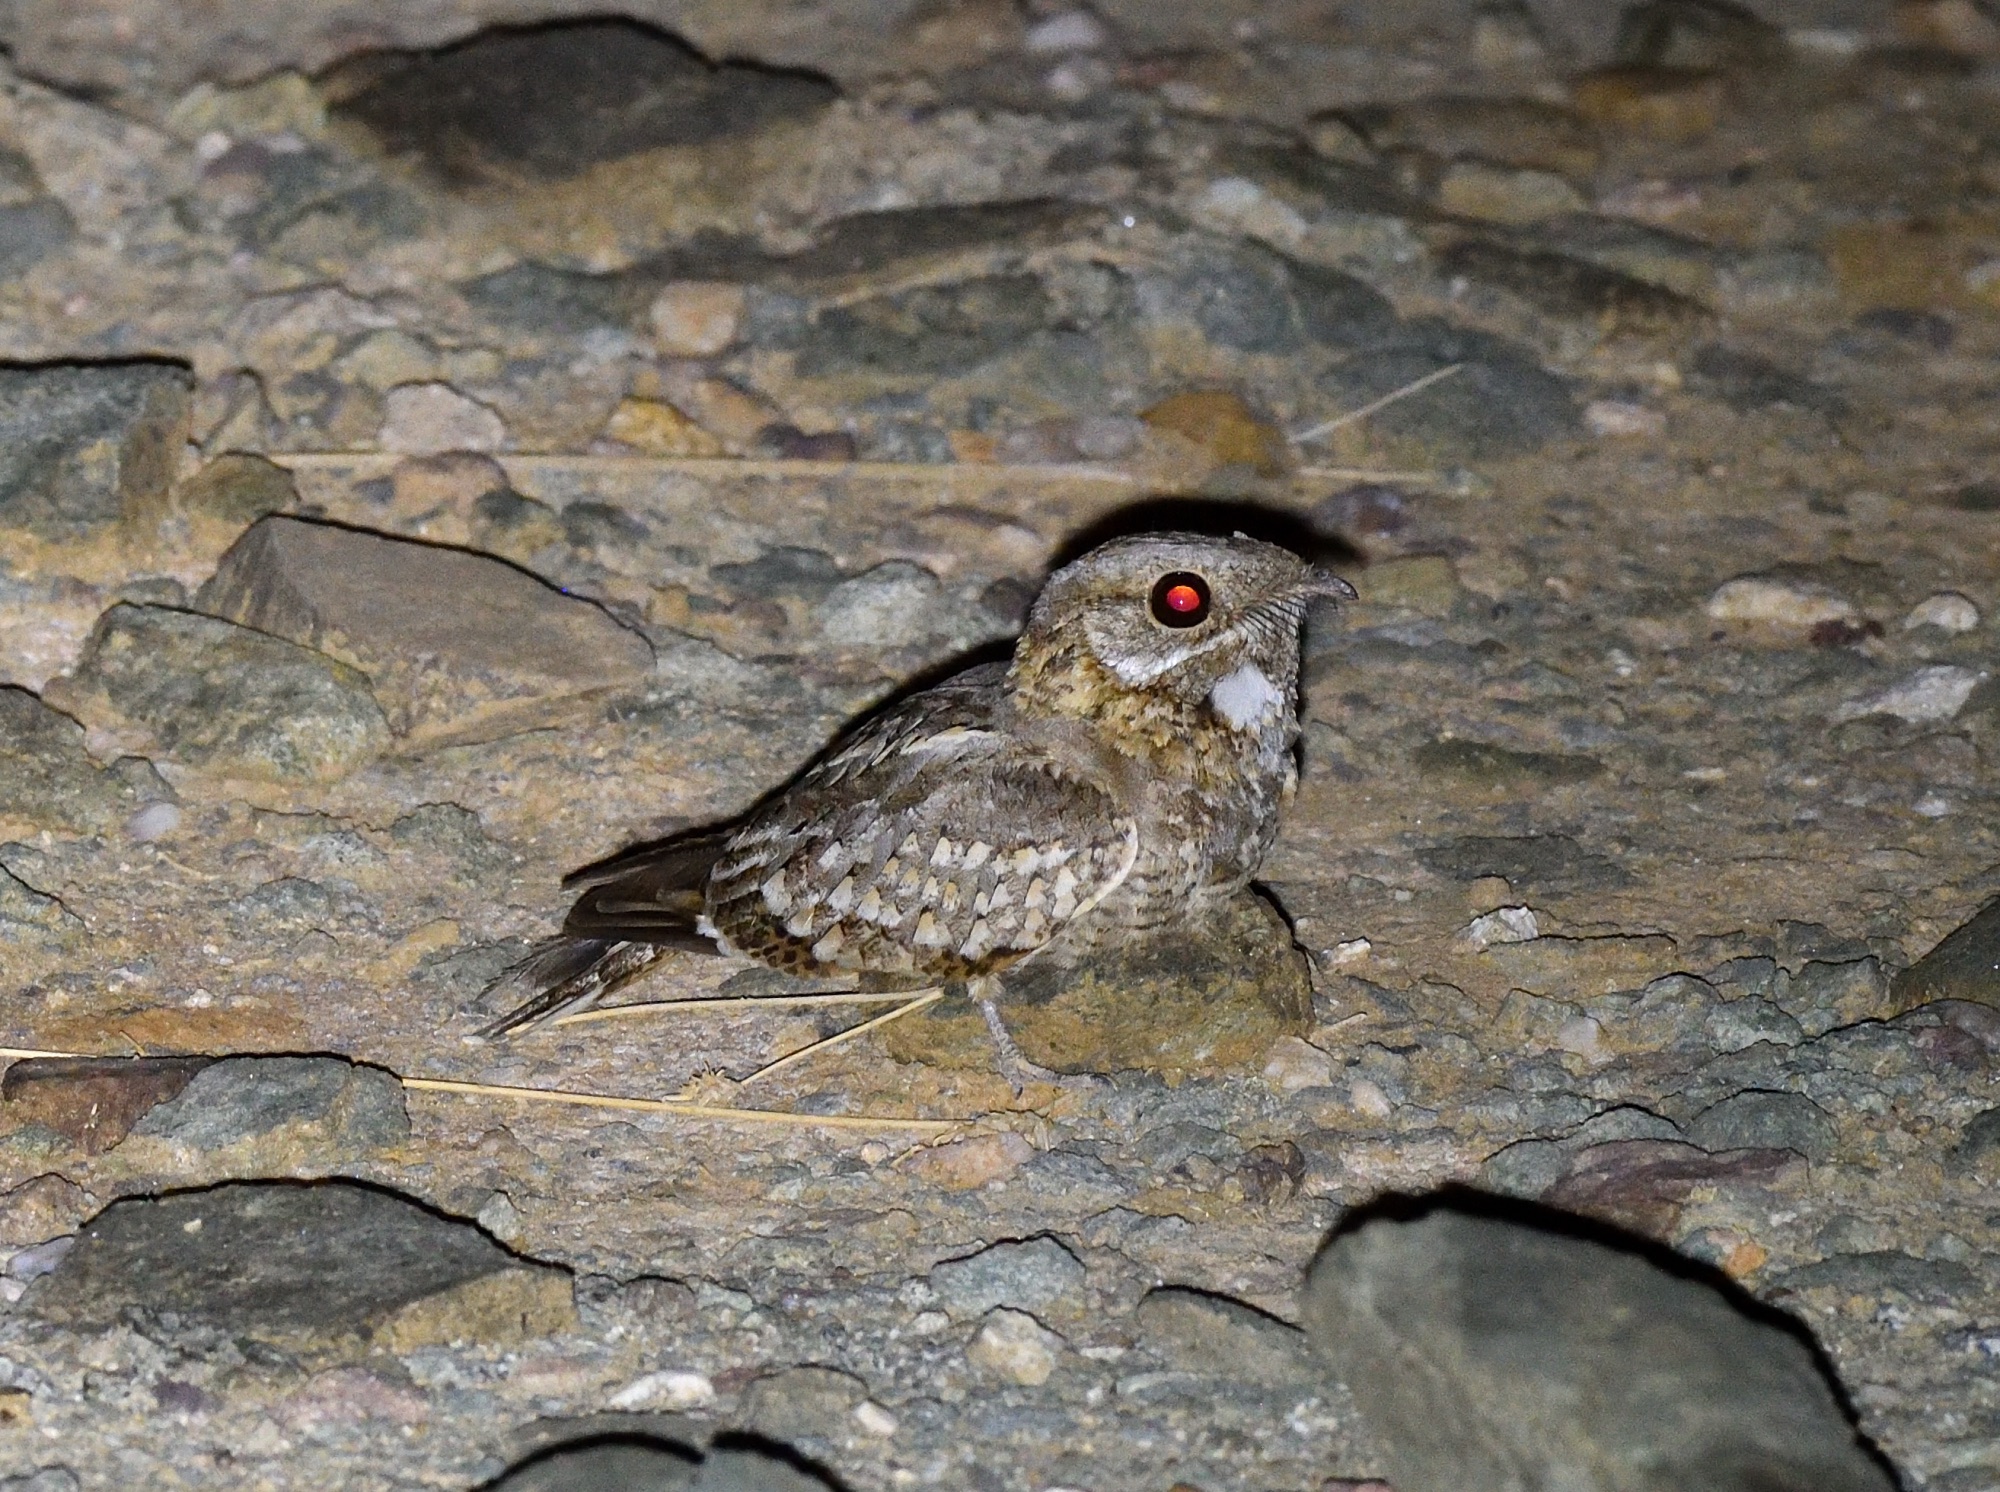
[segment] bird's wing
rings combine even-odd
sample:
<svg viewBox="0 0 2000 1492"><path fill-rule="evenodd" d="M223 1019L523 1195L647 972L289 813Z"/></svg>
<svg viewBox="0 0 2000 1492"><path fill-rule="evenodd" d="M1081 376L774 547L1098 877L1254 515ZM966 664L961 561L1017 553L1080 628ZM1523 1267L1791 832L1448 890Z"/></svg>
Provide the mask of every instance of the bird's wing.
<svg viewBox="0 0 2000 1492"><path fill-rule="evenodd" d="M746 821L717 863L709 889L708 922L731 947L779 968L810 974L865 970L952 979L1004 967L1047 943L1121 884L1138 855L1138 828L1103 788L1001 727L996 689L961 687L954 681L879 717L833 750L792 789Z"/></svg>

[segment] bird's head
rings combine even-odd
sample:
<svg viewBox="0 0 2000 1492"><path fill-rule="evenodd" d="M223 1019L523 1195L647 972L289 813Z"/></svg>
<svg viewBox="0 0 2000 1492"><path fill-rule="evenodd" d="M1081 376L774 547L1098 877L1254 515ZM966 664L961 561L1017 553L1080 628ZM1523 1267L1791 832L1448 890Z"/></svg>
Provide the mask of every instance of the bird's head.
<svg viewBox="0 0 2000 1492"><path fill-rule="evenodd" d="M1113 687L1190 704L1207 697L1223 720L1241 730L1278 712L1289 719L1298 665L1301 624L1313 600L1352 598L1355 593L1342 579L1310 566L1288 550L1241 535L1225 538L1160 532L1106 542L1052 575L1035 603L1016 651L1015 676L1094 663Z"/></svg>

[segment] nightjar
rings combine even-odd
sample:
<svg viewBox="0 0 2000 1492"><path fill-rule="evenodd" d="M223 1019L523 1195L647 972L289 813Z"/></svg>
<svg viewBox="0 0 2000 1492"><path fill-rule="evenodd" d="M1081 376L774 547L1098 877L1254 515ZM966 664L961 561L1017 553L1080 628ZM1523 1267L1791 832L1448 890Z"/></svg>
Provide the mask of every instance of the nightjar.
<svg viewBox="0 0 2000 1492"><path fill-rule="evenodd" d="M641 847L570 879L585 888L561 930L495 985L526 1000L482 1033L494 1035L590 1005L675 949L732 954L800 975L859 975L879 985L971 981L1005 1054L1011 1048L990 1004L991 976L1056 944L1083 948L1175 920L1246 885L1276 837L1278 808L1296 782L1296 692L1302 620L1312 600L1354 596L1347 583L1259 540L1164 533L1112 540L1052 574L1033 606L1010 662L977 666L881 710L838 740L794 781L736 823Z"/></svg>

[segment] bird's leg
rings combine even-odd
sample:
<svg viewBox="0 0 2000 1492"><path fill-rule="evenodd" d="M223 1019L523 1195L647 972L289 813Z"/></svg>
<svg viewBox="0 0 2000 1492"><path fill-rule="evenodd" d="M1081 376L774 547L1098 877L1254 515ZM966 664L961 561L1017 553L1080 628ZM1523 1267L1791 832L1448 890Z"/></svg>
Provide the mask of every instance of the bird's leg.
<svg viewBox="0 0 2000 1492"><path fill-rule="evenodd" d="M1018 1098L1029 1082L1047 1083L1065 1087L1074 1085L1074 1081L1032 1062L1025 1057L1006 1028L995 1002L1000 991L1000 982L994 975L974 976L967 983L967 992L981 1012L998 1053L998 1066L1002 1076L1011 1084Z"/></svg>

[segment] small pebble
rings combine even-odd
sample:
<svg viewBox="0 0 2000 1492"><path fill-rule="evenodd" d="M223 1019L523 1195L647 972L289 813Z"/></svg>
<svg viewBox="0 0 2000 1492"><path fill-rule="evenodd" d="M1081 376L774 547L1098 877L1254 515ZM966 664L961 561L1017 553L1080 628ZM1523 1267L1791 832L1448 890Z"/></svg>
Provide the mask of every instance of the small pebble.
<svg viewBox="0 0 2000 1492"><path fill-rule="evenodd" d="M1047 55L1096 50L1105 44L1107 36L1104 26L1085 10L1072 10L1053 15L1032 27L1024 38L1024 49L1032 55Z"/></svg>
<svg viewBox="0 0 2000 1492"><path fill-rule="evenodd" d="M855 1406L851 1413L856 1424L864 1433L880 1438L885 1438L894 1434L898 1426L897 1418L886 1408L872 1400L865 1400Z"/></svg>
<svg viewBox="0 0 2000 1492"><path fill-rule="evenodd" d="M1263 1081L1277 1092L1287 1094L1309 1088L1330 1086L1333 1080L1332 1058L1325 1052L1298 1037L1283 1037L1271 1047L1262 1070Z"/></svg>
<svg viewBox="0 0 2000 1492"><path fill-rule="evenodd" d="M608 1408L621 1411L643 1408L669 1410L685 1410L703 1407L714 1402L716 1395L715 1384L707 1375L691 1370L661 1370L644 1374L606 1400Z"/></svg>
<svg viewBox="0 0 2000 1492"><path fill-rule="evenodd" d="M1953 634L1968 632L1977 628L1981 620L1980 609L1969 599L1958 592L1939 592L1928 597L1909 612L1902 624L1905 630L1928 626Z"/></svg>
<svg viewBox="0 0 2000 1492"><path fill-rule="evenodd" d="M65 1235L19 1250L6 1263L6 1274L9 1278L24 1282L31 1281L55 1270L76 1243L76 1235Z"/></svg>
<svg viewBox="0 0 2000 1492"><path fill-rule="evenodd" d="M1535 913L1527 906L1510 906L1501 908L1473 919L1459 934L1459 945L1477 951L1499 944L1511 944L1532 941L1541 935Z"/></svg>
<svg viewBox="0 0 2000 1492"><path fill-rule="evenodd" d="M1968 667L1953 665L1934 665L1920 669L1888 687L1843 703L1833 715L1838 722L1874 715L1890 715L1914 724L1948 721L1954 718L1986 674Z"/></svg>
<svg viewBox="0 0 2000 1492"><path fill-rule="evenodd" d="M1938 793L1931 792L1925 794L1917 800L1913 806L1913 812L1922 817L1935 819L1947 816L1954 810L1950 801Z"/></svg>
<svg viewBox="0 0 2000 1492"><path fill-rule="evenodd" d="M389 390L384 402L384 417L377 439L384 450L405 454L427 455L456 450L491 451L504 446L508 433L499 416L491 409L441 382L403 384Z"/></svg>
<svg viewBox="0 0 2000 1492"><path fill-rule="evenodd" d="M649 318L656 348L669 356L702 358L716 355L737 341L746 302L743 286L720 282L685 281L666 285L651 302Z"/></svg>
<svg viewBox="0 0 2000 1492"><path fill-rule="evenodd" d="M1655 437L1665 433L1666 421L1664 412L1634 402L1607 399L1591 401L1584 410L1584 420L1591 433L1601 438Z"/></svg>
<svg viewBox="0 0 2000 1492"><path fill-rule="evenodd" d="M1807 629L1826 622L1849 620L1858 614L1853 603L1826 587L1813 584L1748 575L1728 581L1711 594L1704 607L1707 616L1722 621L1763 623Z"/></svg>
<svg viewBox="0 0 2000 1492"><path fill-rule="evenodd" d="M154 802L143 807L129 817L125 826L126 837L137 843L151 843L174 833L182 823L182 811L177 805L165 802Z"/></svg>
<svg viewBox="0 0 2000 1492"><path fill-rule="evenodd" d="M1327 951L1326 960L1331 966L1339 968L1357 965L1366 961L1372 953L1372 942L1363 937L1342 942Z"/></svg>
<svg viewBox="0 0 2000 1492"><path fill-rule="evenodd" d="M1058 1353L1067 1343L1026 1312L1002 1307L988 1313L980 1329L966 1349L966 1358L975 1366L1022 1386L1036 1386L1046 1382L1055 1369Z"/></svg>

